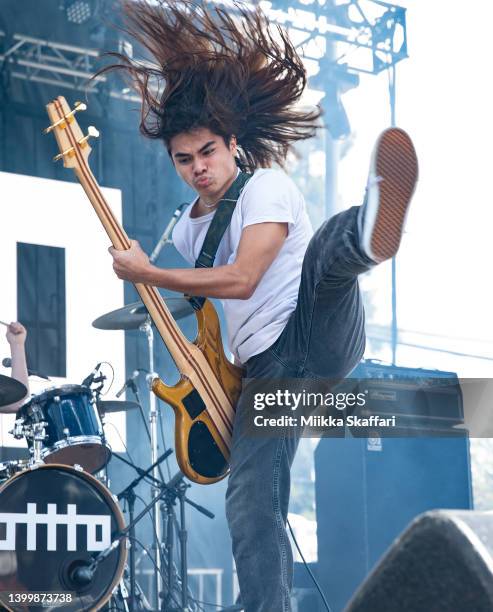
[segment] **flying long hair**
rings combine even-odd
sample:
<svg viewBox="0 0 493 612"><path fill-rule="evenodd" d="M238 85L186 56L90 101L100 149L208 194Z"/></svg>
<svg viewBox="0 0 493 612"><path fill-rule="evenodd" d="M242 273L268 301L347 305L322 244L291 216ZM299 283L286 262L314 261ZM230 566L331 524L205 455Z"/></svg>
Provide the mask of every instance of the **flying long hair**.
<svg viewBox="0 0 493 612"><path fill-rule="evenodd" d="M198 4L190 0L164 0L151 4L146 0L122 0L125 19L125 31L143 46L152 57L152 62L137 61L121 53L110 53L118 60L98 73L116 70L125 73L142 98L140 130L146 137L163 140L170 151L170 141L177 134L204 127L223 137L227 145L232 135L236 136L239 149L239 166L250 171L260 167L268 167L274 162L282 166L293 143L314 136L321 113L320 108L304 109L296 106L306 85L306 71L294 46L283 29L277 25L278 41L274 37L266 17L259 8L252 12L236 1L230 11L211 5Z"/></svg>

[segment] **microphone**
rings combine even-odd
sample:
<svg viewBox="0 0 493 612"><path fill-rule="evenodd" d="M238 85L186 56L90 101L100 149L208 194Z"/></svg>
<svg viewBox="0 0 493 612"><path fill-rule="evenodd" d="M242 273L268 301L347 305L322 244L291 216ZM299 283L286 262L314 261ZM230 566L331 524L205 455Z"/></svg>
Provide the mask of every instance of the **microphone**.
<svg viewBox="0 0 493 612"><path fill-rule="evenodd" d="M184 207L188 206L188 201L180 205L175 211L170 221L164 231L162 235L149 258L150 263L154 263L156 260L165 244L170 243L169 237L173 229L182 213Z"/></svg>
<svg viewBox="0 0 493 612"><path fill-rule="evenodd" d="M76 562L69 572L69 580L75 585L79 587L84 587L91 583L101 562L105 560L115 549L119 547L121 538L121 534L112 542L110 546L96 555L93 555L92 562L82 561Z"/></svg>
<svg viewBox="0 0 493 612"><path fill-rule="evenodd" d="M33 370L29 368L27 368L28 374L30 376L36 376L43 379L50 380L49 377L43 374ZM4 358L2 361L2 365L7 368L12 367L12 359L10 358Z"/></svg>
<svg viewBox="0 0 493 612"><path fill-rule="evenodd" d="M76 587L83 588L90 584L93 580L99 565L103 561L120 545L121 536L119 536L111 543L109 547L97 554L93 554L92 561L75 561L68 570L68 578L71 584Z"/></svg>
<svg viewBox="0 0 493 612"><path fill-rule="evenodd" d="M81 385L83 386L90 387L94 380L103 362L99 362L95 367L93 371L82 381Z"/></svg>
<svg viewBox="0 0 493 612"><path fill-rule="evenodd" d="M132 374L125 382L120 390L116 393L116 397L118 398L123 394L126 389L133 386L136 379L139 376L140 372L139 370L134 370Z"/></svg>
<svg viewBox="0 0 493 612"><path fill-rule="evenodd" d="M84 587L91 583L93 579L95 573L95 569L91 568L92 564L82 561L77 561L69 571L68 577L72 585L76 587Z"/></svg>

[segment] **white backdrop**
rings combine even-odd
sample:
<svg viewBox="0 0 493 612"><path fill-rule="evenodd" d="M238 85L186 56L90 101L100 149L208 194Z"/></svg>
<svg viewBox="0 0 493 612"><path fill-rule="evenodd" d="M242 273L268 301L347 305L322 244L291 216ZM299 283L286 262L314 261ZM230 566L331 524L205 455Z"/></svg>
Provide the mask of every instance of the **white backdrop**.
<svg viewBox="0 0 493 612"><path fill-rule="evenodd" d="M44 388L66 384L79 384L92 370L97 362L108 361L114 366L115 382L105 399L112 399L125 377L124 346L124 333L119 331L101 331L92 327L91 322L100 315L123 305L123 283L114 276L108 251L109 241L89 201L79 184L0 172L1 219L0 224L0 278L1 282L0 303L0 320L7 321L15 320L17 311L16 262L16 243L20 242L65 248L66 297L67 375L65 379L55 377L49 382L31 378L31 393L40 393ZM123 412L107 417L106 433L113 450L124 450L120 437L125 440L125 420ZM17 442L8 433L14 421L14 415L2 415L0 419L0 443L4 446L23 446L25 441ZM103 193L118 219L121 219L121 191L104 187ZM0 358L10 356L9 347L4 334L0 330ZM10 370L0 366L0 373L10 376Z"/></svg>

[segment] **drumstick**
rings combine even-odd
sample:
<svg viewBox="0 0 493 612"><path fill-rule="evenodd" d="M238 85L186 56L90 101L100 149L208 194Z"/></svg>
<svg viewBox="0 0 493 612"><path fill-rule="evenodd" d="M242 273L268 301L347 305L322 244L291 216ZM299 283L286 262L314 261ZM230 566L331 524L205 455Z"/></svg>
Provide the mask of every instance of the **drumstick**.
<svg viewBox="0 0 493 612"><path fill-rule="evenodd" d="M9 324L4 322L0 320L0 324L4 325L5 327L9 327Z"/></svg>

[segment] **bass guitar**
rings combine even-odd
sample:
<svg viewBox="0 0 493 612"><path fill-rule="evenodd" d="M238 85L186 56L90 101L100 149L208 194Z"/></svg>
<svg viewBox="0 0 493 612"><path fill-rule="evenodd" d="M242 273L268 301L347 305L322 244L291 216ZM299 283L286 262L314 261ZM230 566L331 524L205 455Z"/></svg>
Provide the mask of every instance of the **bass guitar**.
<svg viewBox="0 0 493 612"><path fill-rule="evenodd" d="M169 386L156 376L151 387L155 394L173 408L175 415L175 448L179 467L190 481L202 484L213 483L225 477L228 471L235 407L240 391L242 371L226 358L222 344L218 316L211 302L207 299L202 308L195 311L199 331L194 342L189 341L181 331L156 288L145 284L136 283L135 287L181 375L179 382L173 386ZM73 169L114 247L119 250L131 248L129 239L109 207L88 164L90 152L89 137L98 135L96 128L91 127L85 137L75 117L76 112L86 108L84 104L78 102L72 110L63 96L59 96L46 106L51 125L44 131L54 133L60 152L54 159L63 159L64 166Z"/></svg>

